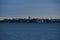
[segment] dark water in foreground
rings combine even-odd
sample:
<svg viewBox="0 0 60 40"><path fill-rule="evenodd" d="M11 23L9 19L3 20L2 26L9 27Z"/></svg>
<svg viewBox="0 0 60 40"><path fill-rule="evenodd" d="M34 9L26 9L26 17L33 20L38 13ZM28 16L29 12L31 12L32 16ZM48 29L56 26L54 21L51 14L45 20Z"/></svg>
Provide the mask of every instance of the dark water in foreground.
<svg viewBox="0 0 60 40"><path fill-rule="evenodd" d="M51 23L53 24L49 23L45 23L47 24L43 23L42 24L34 23L0 23L0 40L60 40L60 23Z"/></svg>

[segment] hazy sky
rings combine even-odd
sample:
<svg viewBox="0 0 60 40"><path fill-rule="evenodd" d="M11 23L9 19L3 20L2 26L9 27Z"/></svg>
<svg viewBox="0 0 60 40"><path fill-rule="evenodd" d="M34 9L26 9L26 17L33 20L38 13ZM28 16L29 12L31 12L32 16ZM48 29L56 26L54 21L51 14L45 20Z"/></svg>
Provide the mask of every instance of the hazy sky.
<svg viewBox="0 0 60 40"><path fill-rule="evenodd" d="M60 0L0 0L0 17L13 17L26 16L37 16L50 17L48 16L55 17L60 17L59 14L60 16Z"/></svg>

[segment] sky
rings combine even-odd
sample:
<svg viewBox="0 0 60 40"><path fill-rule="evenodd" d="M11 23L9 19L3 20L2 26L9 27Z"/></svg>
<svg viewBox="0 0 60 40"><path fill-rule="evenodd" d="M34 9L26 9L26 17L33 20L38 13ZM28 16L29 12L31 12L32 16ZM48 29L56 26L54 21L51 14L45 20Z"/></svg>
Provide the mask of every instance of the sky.
<svg viewBox="0 0 60 40"><path fill-rule="evenodd" d="M35 16L48 17L60 17L60 0L0 0L0 17L14 17L27 16Z"/></svg>

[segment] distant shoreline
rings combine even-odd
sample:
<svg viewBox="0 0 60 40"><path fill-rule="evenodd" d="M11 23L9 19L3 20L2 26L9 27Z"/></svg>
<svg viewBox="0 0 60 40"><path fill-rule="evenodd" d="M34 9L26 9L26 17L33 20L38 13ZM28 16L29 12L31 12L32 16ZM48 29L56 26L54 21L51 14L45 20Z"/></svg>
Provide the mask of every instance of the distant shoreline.
<svg viewBox="0 0 60 40"><path fill-rule="evenodd" d="M31 19L30 15L27 19L25 18L20 18L12 19L8 19L0 20L0 23L60 23L60 19L46 19L34 18Z"/></svg>

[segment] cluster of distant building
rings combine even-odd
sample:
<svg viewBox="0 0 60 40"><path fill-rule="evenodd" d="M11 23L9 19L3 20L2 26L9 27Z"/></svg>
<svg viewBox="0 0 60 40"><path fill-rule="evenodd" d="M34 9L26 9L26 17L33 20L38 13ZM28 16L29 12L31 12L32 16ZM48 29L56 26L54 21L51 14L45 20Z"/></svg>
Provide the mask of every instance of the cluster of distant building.
<svg viewBox="0 0 60 40"><path fill-rule="evenodd" d="M9 23L60 23L60 19L46 19L34 18L31 19L30 15L28 18L29 19L24 18L20 18L14 19L8 19L0 20L0 23L6 22Z"/></svg>

